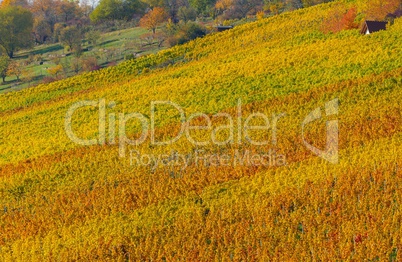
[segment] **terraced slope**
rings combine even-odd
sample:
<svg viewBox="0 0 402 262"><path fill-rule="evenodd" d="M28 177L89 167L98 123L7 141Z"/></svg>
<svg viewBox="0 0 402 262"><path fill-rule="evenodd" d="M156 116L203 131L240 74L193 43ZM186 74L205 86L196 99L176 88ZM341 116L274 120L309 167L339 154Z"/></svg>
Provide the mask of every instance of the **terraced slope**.
<svg viewBox="0 0 402 262"><path fill-rule="evenodd" d="M402 92L402 20L398 18L389 30L362 37L357 30L325 35L319 31L322 22L334 4L325 4L248 24L115 67L54 83L0 96L0 258L7 261L140 260L172 261L253 260L390 260L401 259L401 220L402 144L400 99ZM151 146L149 133L146 141L139 145L127 145L124 158L118 140L123 114L139 112L150 122L152 101L171 101L184 108L186 120L192 113L201 112L212 118L214 128L229 124L228 115L212 116L218 113L228 113L235 121L233 144L197 146L183 135L176 143L164 146ZM81 108L72 117L73 131L81 138L98 139L99 114L104 100L106 105L106 142L99 145L83 146L71 141L65 130L66 113L70 107L80 101L94 101L101 106ZM172 106L162 105L155 113L156 138L160 140L174 137L180 130L183 120ZM339 121L339 162L334 164L312 153L303 141L323 150L326 145L326 121ZM263 145L252 145L245 135L238 137L239 107L240 102L242 124L251 114L259 112L269 117L271 129L252 132L254 140L268 139L270 143ZM150 157L165 154L169 157L169 165L138 165L138 154ZM127 121L126 132L132 139L140 137L141 121ZM302 121L317 108L321 108L321 119L310 123L302 134ZM325 104L331 101L339 101L338 114L326 117ZM227 165L216 163L214 156L235 156L239 153L241 158ZM247 163L247 156L269 155L267 164ZM211 140L211 132L206 130L191 133L193 138L199 141ZM221 130L215 134L219 142L230 138L228 130ZM109 114L115 114L114 135L109 125ZM205 115L192 120L193 124L205 125ZM199 154L199 161L181 162L182 157L192 158ZM261 124L261 118L256 118L249 123ZM276 137L271 133L276 118ZM333 107L326 113L336 113Z"/></svg>

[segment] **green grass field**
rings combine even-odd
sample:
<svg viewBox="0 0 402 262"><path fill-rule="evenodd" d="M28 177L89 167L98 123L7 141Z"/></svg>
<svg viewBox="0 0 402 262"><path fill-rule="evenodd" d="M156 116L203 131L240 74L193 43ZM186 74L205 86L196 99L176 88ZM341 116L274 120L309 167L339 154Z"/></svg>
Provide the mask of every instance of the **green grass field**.
<svg viewBox="0 0 402 262"><path fill-rule="evenodd" d="M97 57L100 67L106 67L110 61L118 63L124 60L125 55L136 53L140 55L155 53L162 49L166 48L166 46L159 47L154 45L143 47L144 41L142 38L146 37L149 33L146 29L138 27L126 29L102 34L96 46L90 45L85 41L83 41L83 47L82 57ZM0 93L21 90L25 88L34 86L42 82L43 78L50 75L47 70L55 66L54 57L60 57L60 63L68 64L74 56L59 43L36 46L33 49L20 51L16 54L14 59L23 62L28 60L29 56L41 55L43 59L43 63L41 66L40 62L32 62L26 67L30 80L23 76L19 82L15 76L10 76L6 78L6 83L0 85ZM107 58L101 53L114 52L114 54ZM70 70L65 76L70 77L76 74Z"/></svg>

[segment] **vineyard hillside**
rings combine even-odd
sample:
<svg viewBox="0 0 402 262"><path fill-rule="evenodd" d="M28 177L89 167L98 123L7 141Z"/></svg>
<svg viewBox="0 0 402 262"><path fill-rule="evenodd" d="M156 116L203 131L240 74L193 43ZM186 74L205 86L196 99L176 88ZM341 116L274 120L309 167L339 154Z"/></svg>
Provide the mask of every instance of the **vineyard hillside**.
<svg viewBox="0 0 402 262"><path fill-rule="evenodd" d="M323 23L334 9L360 7L364 1L335 1L266 18L211 35L115 66L44 85L0 95L0 261L210 261L331 261L335 260L366 261L402 261L402 107L402 18L397 18L386 30L363 36L358 29L324 34ZM179 134L186 121L201 126L206 126L211 119L211 129L190 130L191 139L210 143L198 144L191 140L186 132L175 142L165 145L156 145L150 140L167 141ZM70 127L76 137L86 141L87 145L72 140ZM269 128L243 128L248 125L260 126L269 122ZM128 142L143 136L144 142L136 144ZM154 162L159 156L166 156L167 161ZM259 163L261 155L266 157L263 164ZM69 115L74 105L78 110ZM230 158L222 164L224 155ZM145 125L150 132L142 132ZM270 143L252 143L258 140ZM214 139L223 143L211 143Z"/></svg>

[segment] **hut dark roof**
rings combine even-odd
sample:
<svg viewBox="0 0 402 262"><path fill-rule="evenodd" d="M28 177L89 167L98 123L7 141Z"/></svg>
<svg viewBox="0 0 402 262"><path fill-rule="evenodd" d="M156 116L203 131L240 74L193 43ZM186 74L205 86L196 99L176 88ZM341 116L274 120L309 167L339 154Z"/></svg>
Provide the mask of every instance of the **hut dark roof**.
<svg viewBox="0 0 402 262"><path fill-rule="evenodd" d="M219 32L231 29L234 27L232 26L217 26L217 28L218 32Z"/></svg>
<svg viewBox="0 0 402 262"><path fill-rule="evenodd" d="M386 30L386 26L388 23L389 22L379 21L365 21L365 23L361 31L362 34L366 34L367 32L371 33L383 30Z"/></svg>

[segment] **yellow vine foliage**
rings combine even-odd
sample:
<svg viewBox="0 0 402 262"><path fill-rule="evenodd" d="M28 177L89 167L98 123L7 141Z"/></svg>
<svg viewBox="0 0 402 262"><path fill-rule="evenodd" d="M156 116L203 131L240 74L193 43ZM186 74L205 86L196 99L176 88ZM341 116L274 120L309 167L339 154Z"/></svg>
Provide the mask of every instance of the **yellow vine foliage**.
<svg viewBox="0 0 402 262"><path fill-rule="evenodd" d="M242 261L378 260L397 261L402 259L402 232L400 227L402 196L400 185L402 180L402 107L399 102L402 95L402 19L397 19L389 29L365 37L356 30L341 31L337 34L325 34L320 31L322 22L337 4L329 3L256 21L151 55L128 61L117 66L0 96L0 261L91 261L95 260L132 261ZM278 123L276 153L286 155L286 165L261 166L255 165L217 166L191 163L185 168L178 166L157 167L132 165L128 158L119 158L118 144L81 146L71 142L65 133L64 122L67 109L77 101L101 99L116 105L106 108L108 114L139 112L149 116L151 101L172 101L184 107L186 115L201 111L210 116L220 112L235 116L241 98L243 117L257 112L267 115L287 113ZM300 129L303 118L315 109L335 98L339 99L339 164L334 165L316 156L303 145ZM81 109L73 118L75 132L82 138L94 138L98 132L98 111ZM131 148L142 154L168 154L173 151L183 154L194 154L199 148L183 138L172 145L154 148L147 142ZM156 118L156 138L167 139L180 130L180 121L175 110L166 110ZM247 150L253 153L268 152L273 145L257 146L244 143L221 146L206 146L203 150L208 154L235 154L237 150ZM325 122L318 122L306 129L306 136L320 148L325 147ZM138 135L140 125L134 121L125 129L130 137ZM216 118L212 125L217 127L226 124L225 118ZM193 133L197 140L208 139L208 133ZM228 137L223 131L216 136L222 141ZM261 138L266 134L256 132L255 136ZM193 123L203 123L201 117Z"/></svg>

